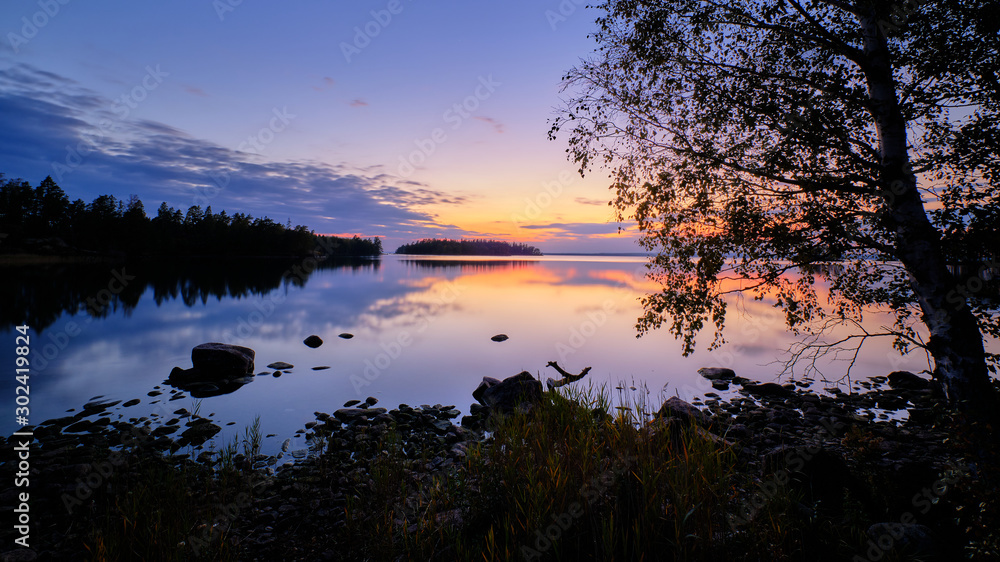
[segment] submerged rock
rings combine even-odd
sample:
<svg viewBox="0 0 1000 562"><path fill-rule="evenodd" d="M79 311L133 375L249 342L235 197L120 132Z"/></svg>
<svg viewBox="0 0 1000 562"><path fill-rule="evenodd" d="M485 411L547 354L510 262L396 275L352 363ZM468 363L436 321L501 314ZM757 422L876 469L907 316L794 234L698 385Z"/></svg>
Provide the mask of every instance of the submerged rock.
<svg viewBox="0 0 1000 562"><path fill-rule="evenodd" d="M907 371L896 371L888 374L888 385L893 389L916 390L921 390L929 388L931 382L915 374Z"/></svg>
<svg viewBox="0 0 1000 562"><path fill-rule="evenodd" d="M727 368L701 368L697 370L699 374L706 379L715 381L716 380L733 380L736 376L735 372L731 369Z"/></svg>
<svg viewBox="0 0 1000 562"><path fill-rule="evenodd" d="M775 397L787 397L793 395L792 391L778 384L769 382L760 384L750 383L743 384L743 390L751 395Z"/></svg>

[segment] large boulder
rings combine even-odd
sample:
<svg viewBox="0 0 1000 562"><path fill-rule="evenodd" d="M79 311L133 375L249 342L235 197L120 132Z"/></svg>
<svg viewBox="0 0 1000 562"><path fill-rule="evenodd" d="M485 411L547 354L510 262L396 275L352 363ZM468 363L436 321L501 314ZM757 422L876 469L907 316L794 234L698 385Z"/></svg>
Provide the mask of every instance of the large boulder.
<svg viewBox="0 0 1000 562"><path fill-rule="evenodd" d="M250 348L239 346L212 342L201 344L193 348L192 353L193 368L198 372L201 378L208 379L218 378L222 379L242 377L253 373L255 352Z"/></svg>
<svg viewBox="0 0 1000 562"><path fill-rule="evenodd" d="M707 415L696 407L674 395L665 401L657 413L657 417L664 418L668 418L672 417L677 418L686 423L693 422L704 426L708 425L710 420Z"/></svg>
<svg viewBox="0 0 1000 562"><path fill-rule="evenodd" d="M484 376L481 382L473 392L473 398L482 404L486 404L483 401L483 395L487 389L500 383L501 381L492 377L486 377Z"/></svg>
<svg viewBox="0 0 1000 562"><path fill-rule="evenodd" d="M541 382L537 380L526 370L516 375L505 379L484 389L481 395L481 402L495 411L502 412L508 412L513 411L522 406L536 403L541 400L543 391Z"/></svg>

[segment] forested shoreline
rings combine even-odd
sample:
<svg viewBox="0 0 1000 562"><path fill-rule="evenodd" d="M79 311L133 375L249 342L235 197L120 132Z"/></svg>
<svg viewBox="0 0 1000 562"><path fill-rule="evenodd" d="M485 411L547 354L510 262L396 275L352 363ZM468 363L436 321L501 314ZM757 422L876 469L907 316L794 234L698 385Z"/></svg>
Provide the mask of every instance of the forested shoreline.
<svg viewBox="0 0 1000 562"><path fill-rule="evenodd" d="M342 237L318 235L303 225L282 224L267 217L258 218L242 213L213 212L212 207L190 206L185 213L162 202L152 219L147 214L143 203L135 194L123 201L112 195L101 195L88 204L82 199L71 200L49 175L35 188L23 179L6 179L0 173L0 254L90 255L161 256L287 256L322 255L333 257L357 257L382 255L380 238Z"/></svg>

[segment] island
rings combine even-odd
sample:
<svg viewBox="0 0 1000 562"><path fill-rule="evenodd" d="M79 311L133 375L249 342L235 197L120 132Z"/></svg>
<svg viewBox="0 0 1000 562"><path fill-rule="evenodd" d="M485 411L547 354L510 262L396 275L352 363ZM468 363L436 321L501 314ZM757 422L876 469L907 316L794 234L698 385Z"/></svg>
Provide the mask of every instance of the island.
<svg viewBox="0 0 1000 562"><path fill-rule="evenodd" d="M471 255L494 256L541 256L542 252L538 248L522 243L480 239L464 240L438 239L425 239L405 244L397 248L395 254L420 255Z"/></svg>

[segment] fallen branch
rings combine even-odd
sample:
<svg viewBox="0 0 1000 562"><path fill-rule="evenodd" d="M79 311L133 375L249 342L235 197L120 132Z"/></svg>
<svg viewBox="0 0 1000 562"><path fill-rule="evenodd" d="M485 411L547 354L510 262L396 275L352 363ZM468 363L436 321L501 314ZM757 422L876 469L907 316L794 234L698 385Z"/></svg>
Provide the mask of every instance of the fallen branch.
<svg viewBox="0 0 1000 562"><path fill-rule="evenodd" d="M548 388L552 389L560 387L569 383L575 382L581 379L588 374L592 367L585 367L580 373L575 375L568 372L561 368L554 360L547 363L547 367L553 367L563 378L559 380L548 378L546 382Z"/></svg>

